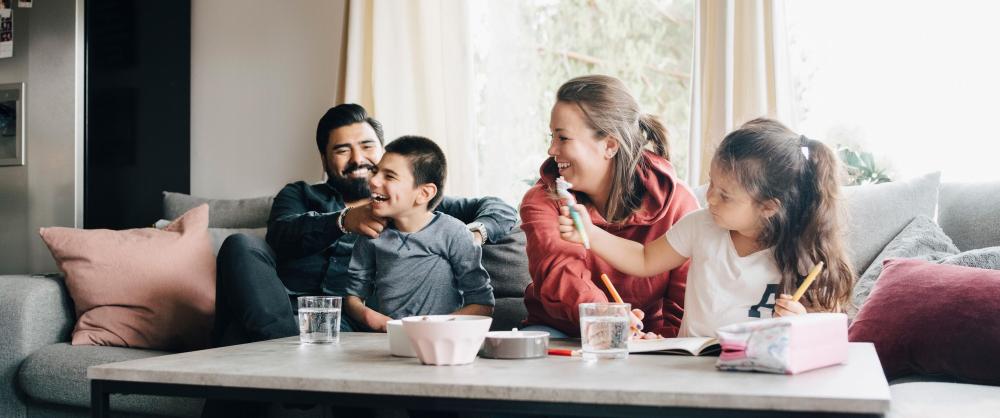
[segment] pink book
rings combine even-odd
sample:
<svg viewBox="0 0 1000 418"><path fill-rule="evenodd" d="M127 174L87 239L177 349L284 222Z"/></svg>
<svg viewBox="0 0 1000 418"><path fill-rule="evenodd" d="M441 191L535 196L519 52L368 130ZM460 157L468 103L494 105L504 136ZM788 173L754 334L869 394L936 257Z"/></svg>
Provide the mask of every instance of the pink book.
<svg viewBox="0 0 1000 418"><path fill-rule="evenodd" d="M848 349L847 328L847 315L840 313L814 313L805 315L759 320L729 325L717 329L717 335L722 351L716 366L721 370L758 371L787 374L795 374L815 369L844 363L847 358Z"/></svg>

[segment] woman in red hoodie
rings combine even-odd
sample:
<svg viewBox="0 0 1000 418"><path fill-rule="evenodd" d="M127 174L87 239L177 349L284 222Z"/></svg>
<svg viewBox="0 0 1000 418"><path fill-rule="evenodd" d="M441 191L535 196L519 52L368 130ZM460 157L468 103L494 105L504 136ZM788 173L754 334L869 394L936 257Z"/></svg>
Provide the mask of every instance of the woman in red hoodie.
<svg viewBox="0 0 1000 418"><path fill-rule="evenodd" d="M602 273L607 273L623 300L642 312L635 313L644 331L666 337L676 336L682 314L687 265L662 274L646 278L632 277L616 271L607 263L581 246L564 241L559 237L558 220L561 203L555 192L555 179L560 176L573 185L571 191L579 203L585 205L595 225L615 235L642 243L662 237L670 227L686 214L699 207L691 190L679 180L669 160L669 150L665 127L655 116L641 113L637 103L620 80L606 76L595 75L574 78L560 87L550 118L551 142L548 152L550 156L541 166L541 179L524 196L520 209L522 225L527 237L527 253L532 281L525 290L525 303L528 311L527 326L552 332L554 337L580 335L578 304L588 302L607 302L610 298L600 279Z"/></svg>

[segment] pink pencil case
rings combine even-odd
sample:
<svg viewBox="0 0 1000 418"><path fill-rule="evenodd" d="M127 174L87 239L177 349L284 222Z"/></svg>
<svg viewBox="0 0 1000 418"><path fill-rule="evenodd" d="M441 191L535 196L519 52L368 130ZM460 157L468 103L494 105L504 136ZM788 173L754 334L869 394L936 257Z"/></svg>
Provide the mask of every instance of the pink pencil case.
<svg viewBox="0 0 1000 418"><path fill-rule="evenodd" d="M848 354L847 315L839 313L814 313L810 314L753 321L729 325L717 329L717 335L722 351L716 365L721 370L757 371L784 374L795 374L823 367L844 363Z"/></svg>

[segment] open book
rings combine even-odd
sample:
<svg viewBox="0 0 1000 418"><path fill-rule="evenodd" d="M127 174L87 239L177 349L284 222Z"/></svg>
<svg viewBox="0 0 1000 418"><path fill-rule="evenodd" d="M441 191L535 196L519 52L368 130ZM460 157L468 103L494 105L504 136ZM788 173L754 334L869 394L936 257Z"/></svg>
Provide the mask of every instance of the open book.
<svg viewBox="0 0 1000 418"><path fill-rule="evenodd" d="M685 338L671 338L644 340L630 340L628 344L629 353L671 354L700 356L705 355L716 355L721 352L721 348L717 339L704 337L689 337Z"/></svg>

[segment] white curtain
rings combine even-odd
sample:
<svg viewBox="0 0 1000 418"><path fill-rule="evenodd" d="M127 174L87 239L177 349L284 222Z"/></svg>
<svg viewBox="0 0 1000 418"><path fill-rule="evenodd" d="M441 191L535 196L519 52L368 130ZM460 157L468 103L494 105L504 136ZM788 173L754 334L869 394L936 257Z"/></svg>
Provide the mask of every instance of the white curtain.
<svg viewBox="0 0 1000 418"><path fill-rule="evenodd" d="M794 125L795 119L792 83L788 70L788 53L781 0L700 0L697 6L695 25L695 57L692 96L691 139L690 148L692 156L688 182L693 185L704 184L708 179L709 164L717 146L726 134L747 121L764 116L777 119L788 125Z"/></svg>
<svg viewBox="0 0 1000 418"><path fill-rule="evenodd" d="M401 135L422 135L434 140L445 152L448 164L448 176L445 191L448 195L473 196L479 193L477 166L478 155L475 138L473 59L469 20L469 5L463 0L350 0L348 7L347 43L341 102L357 102L383 123L387 142Z"/></svg>

